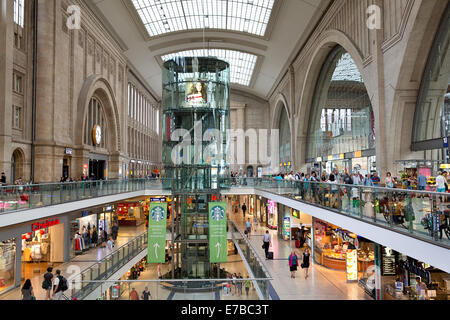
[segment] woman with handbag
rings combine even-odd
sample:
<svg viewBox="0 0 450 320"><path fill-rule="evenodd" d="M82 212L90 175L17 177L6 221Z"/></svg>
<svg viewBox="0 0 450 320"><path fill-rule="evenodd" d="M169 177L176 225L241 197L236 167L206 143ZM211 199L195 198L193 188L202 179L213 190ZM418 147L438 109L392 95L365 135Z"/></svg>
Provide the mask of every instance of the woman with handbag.
<svg viewBox="0 0 450 320"><path fill-rule="evenodd" d="M301 266L305 271L305 279L309 278L308 277L308 272L310 265L310 253L308 248L306 248L303 254L303 262Z"/></svg>

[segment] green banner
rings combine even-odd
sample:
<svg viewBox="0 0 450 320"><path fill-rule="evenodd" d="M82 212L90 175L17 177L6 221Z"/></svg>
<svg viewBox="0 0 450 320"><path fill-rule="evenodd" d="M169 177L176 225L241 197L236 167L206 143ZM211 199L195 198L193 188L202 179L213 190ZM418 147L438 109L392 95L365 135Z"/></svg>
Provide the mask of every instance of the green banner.
<svg viewBox="0 0 450 320"><path fill-rule="evenodd" d="M209 237L210 259L210 263L223 263L227 262L227 221L226 210L227 206L225 202L209 202Z"/></svg>
<svg viewBox="0 0 450 320"><path fill-rule="evenodd" d="M147 263L165 263L166 228L167 203L150 203L149 210L148 237L148 248Z"/></svg>

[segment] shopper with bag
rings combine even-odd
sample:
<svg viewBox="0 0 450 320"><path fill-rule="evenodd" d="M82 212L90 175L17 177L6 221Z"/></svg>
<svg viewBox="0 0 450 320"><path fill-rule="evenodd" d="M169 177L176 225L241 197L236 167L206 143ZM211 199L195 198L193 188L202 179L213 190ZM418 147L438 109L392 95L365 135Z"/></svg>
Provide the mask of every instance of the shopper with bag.
<svg viewBox="0 0 450 320"><path fill-rule="evenodd" d="M310 265L310 253L308 248L306 248L303 254L303 262L301 266L305 271L305 279L309 278L308 277L308 273Z"/></svg>
<svg viewBox="0 0 450 320"><path fill-rule="evenodd" d="M268 258L268 254L269 248L271 244L271 237L268 230L266 230L266 233L263 238L263 245L262 247L265 251L265 256L267 260Z"/></svg>
<svg viewBox="0 0 450 320"><path fill-rule="evenodd" d="M64 291L68 290L67 280L61 275L61 271L60 270L56 270L56 275L53 282L53 300L61 300Z"/></svg>
<svg viewBox="0 0 450 320"><path fill-rule="evenodd" d="M53 269L52 267L49 267L43 277L44 277L43 284L42 282L42 287L45 291L46 289L46 300L51 300L52 281L52 280L54 276L52 273Z"/></svg>
<svg viewBox="0 0 450 320"><path fill-rule="evenodd" d="M295 278L295 272L297 271L298 261L298 257L294 251L292 251L288 259L289 263L290 270L291 274L291 278Z"/></svg>

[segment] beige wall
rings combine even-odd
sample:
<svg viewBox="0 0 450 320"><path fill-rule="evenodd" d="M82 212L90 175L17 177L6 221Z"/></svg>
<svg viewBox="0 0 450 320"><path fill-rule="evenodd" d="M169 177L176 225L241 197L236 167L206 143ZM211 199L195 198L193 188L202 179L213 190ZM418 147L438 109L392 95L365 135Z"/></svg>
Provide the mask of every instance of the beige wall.
<svg viewBox="0 0 450 320"><path fill-rule="evenodd" d="M434 37L448 1L426 0L395 0L389 1L343 0L334 2L309 39L290 66L281 80L272 90L269 96L270 123L275 123L280 113L280 100L291 111L290 120L293 127L293 140L292 157L296 169L303 171L306 167L306 142L310 110L318 76L327 56L335 45L341 45L350 53L361 73L374 110L375 122L377 168L383 174L394 167L394 160L403 159L423 159L430 156L423 152L410 152L411 139L415 106L424 68ZM382 8L382 28L378 30L367 29L365 10L371 4L376 4Z"/></svg>
<svg viewBox="0 0 450 320"><path fill-rule="evenodd" d="M77 178L81 176L83 163L89 163L89 153L102 154L108 157L108 178L118 178L120 169L129 164L130 159L127 148L129 120L127 116L127 91L128 81L138 82L136 78L130 77L123 49L111 36L82 0L47 0L38 2L38 21L37 82L35 160L35 182L58 181L61 175L65 148L73 148L73 156L68 156L70 167L69 177ZM24 180L29 181L31 168L33 41L33 1L25 1L25 20L23 34L25 47L18 49L13 46L14 30L19 29L13 22L13 1L2 0L6 5L1 6L7 10L2 15L2 34L0 38L0 73L3 77L0 81L0 90L5 108L1 108L1 117L4 123L0 128L0 170L6 172L9 181L11 173L11 155L17 148L22 156L21 167ZM84 131L93 129L84 127L89 101L94 95L101 100L107 120L107 129L105 133L109 142L107 149L101 149L96 146L84 144L82 138ZM147 138L155 147L144 152L145 144L139 141L139 146L142 150L139 160L151 161L156 164L160 163L160 134ZM74 4L81 8L81 30L71 30L67 28L67 7ZM14 93L11 86L14 71L23 77L23 93ZM13 104L22 108L20 129L13 129ZM152 92L144 82L139 82L143 92ZM159 102L152 98L155 106L159 108ZM138 128L143 135L144 128Z"/></svg>

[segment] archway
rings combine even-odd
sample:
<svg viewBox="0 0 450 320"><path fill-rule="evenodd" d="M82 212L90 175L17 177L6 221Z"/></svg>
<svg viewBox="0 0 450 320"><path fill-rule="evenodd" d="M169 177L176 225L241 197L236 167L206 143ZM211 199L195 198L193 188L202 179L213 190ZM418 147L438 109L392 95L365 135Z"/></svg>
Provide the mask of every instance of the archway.
<svg viewBox="0 0 450 320"><path fill-rule="evenodd" d="M340 171L352 171L355 166L366 172L374 170L376 163L374 158L375 152L375 133L373 109L364 81L358 67L350 54L342 46L336 45L328 55L322 67L314 90L307 124L308 128L306 138L306 161L312 169L318 166L320 171L330 171L335 167Z"/></svg>
<svg viewBox="0 0 450 320"><path fill-rule="evenodd" d="M20 178L24 179L24 167L25 157L24 152L20 149L19 148L14 150L11 157L11 184L12 184L17 180Z"/></svg>
<svg viewBox="0 0 450 320"><path fill-rule="evenodd" d="M93 75L86 80L78 100L78 112L77 124L78 128L82 128L81 133L76 136L77 144L82 146L83 152L83 158L80 163L75 164L77 170L82 176L100 179L109 178L117 178L119 175L119 152L121 147L120 142L120 124L117 103L112 88L107 80L97 75Z"/></svg>

